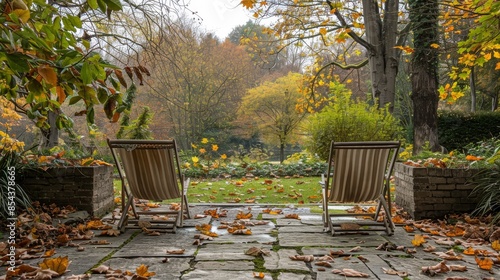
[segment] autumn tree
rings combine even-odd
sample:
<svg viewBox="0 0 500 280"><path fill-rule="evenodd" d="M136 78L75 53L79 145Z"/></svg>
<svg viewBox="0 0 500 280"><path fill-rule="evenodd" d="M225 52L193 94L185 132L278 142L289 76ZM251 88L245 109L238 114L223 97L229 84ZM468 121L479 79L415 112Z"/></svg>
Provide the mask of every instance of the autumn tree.
<svg viewBox="0 0 500 280"><path fill-rule="evenodd" d="M342 46L344 50L339 54L332 55L332 60L326 62L318 67L318 71L326 70L330 66L335 66L346 69L359 68L369 64L371 75L372 94L383 108L388 103L392 112L394 104L395 84L401 50L395 47L403 45L406 39L408 29L404 23L397 20L400 14L398 0L379 1L361 1L362 6L354 2L336 2L328 1L241 1L242 5L253 10L256 16L263 17L274 15L278 19L267 31L278 37L283 43L280 47L285 47L291 45L299 45L308 46L312 53L331 52ZM368 58L354 55L361 54L359 48L365 48ZM351 58L346 60L346 56Z"/></svg>
<svg viewBox="0 0 500 280"><path fill-rule="evenodd" d="M485 80L486 76L491 76L488 80L493 81L497 81L496 74L489 70L500 70L500 34L497 33L500 21L497 15L500 10L500 7L493 1L483 1L473 0L459 2L451 1L443 1L446 8L443 18L444 20L443 25L449 33L456 32L461 34L461 39L457 44L455 52L458 56L449 73L450 81L440 88L440 95L441 99L451 103L463 96L466 92L470 92L471 96L471 109L473 112L476 108L475 100L478 92L482 92L491 97L492 108L498 107L498 92L492 92L493 86L495 82L490 87ZM461 30L456 30L458 26L463 26L467 26Z"/></svg>
<svg viewBox="0 0 500 280"><path fill-rule="evenodd" d="M248 116L254 121L263 137L269 143L277 143L280 149L280 163L285 159L284 150L285 146L290 143L296 138L295 134L307 113L296 110L297 100L302 96L301 91L303 87L303 75L290 72L288 75L277 79L271 82L265 82L257 87L249 89L242 102L239 112L239 116Z"/></svg>
<svg viewBox="0 0 500 280"><path fill-rule="evenodd" d="M252 75L252 64L248 55L243 48L228 41L220 42L214 35L205 33L193 27L192 22L184 20L169 28L162 37L155 38L155 48L148 48L140 55L144 58L144 62L151 70L151 79L147 79L156 105L156 119L165 125L163 135L177 138L181 147L187 149L201 138L217 134L222 137L230 135L231 123L235 118L238 105L246 89L252 81L246 78Z"/></svg>
<svg viewBox="0 0 500 280"><path fill-rule="evenodd" d="M61 105L66 104L73 105L81 102L84 108L79 114L84 114L89 125L95 122L95 107L102 105L107 117L113 121L118 119L123 108L121 102L123 92L130 84L124 77L117 63L124 53L138 50L140 39L136 42L128 37L124 28L113 34L111 26L118 26L116 19L119 11L137 15L146 15L158 10L147 10L151 5L138 5L134 3L111 0L33 2L20 0L8 0L0 4L2 12L0 31L4 40L0 42L1 79L0 94L16 105L16 111L23 113L39 127L42 135L40 148L49 147L57 144L59 128L72 129L73 120L63 112ZM142 77L148 70L136 64L124 69L129 78L134 78L142 81ZM150 17L144 16L141 22L146 22ZM144 26L155 27L159 26L150 24ZM127 63L119 63L123 67Z"/></svg>

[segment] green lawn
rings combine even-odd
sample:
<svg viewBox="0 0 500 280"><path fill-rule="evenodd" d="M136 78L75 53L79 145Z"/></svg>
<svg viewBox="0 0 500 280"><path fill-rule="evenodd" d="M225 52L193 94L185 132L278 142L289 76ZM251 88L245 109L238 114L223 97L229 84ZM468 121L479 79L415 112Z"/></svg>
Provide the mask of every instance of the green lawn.
<svg viewBox="0 0 500 280"><path fill-rule="evenodd" d="M316 204L321 202L321 186L319 183L320 177L303 177L301 178L291 178L269 179L262 178L252 179L231 179L225 180L221 179L217 180L213 179L199 180L192 180L188 190L188 199L190 203L244 203L267 204ZM115 185L119 190L120 181L116 179Z"/></svg>

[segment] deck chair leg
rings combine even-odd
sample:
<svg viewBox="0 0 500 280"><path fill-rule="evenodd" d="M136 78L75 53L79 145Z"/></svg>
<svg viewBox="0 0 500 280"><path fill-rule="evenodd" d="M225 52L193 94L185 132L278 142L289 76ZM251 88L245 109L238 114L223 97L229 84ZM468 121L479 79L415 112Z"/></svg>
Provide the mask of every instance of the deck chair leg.
<svg viewBox="0 0 500 280"><path fill-rule="evenodd" d="M395 230L395 226L393 221L392 220L390 210L388 206L387 202L383 196L382 194L379 200L379 205L377 208L383 208L385 213L384 214L384 222L386 227L386 231L388 235L392 235L393 234ZM377 213L377 215L380 210L381 209L378 209Z"/></svg>
<svg viewBox="0 0 500 280"><path fill-rule="evenodd" d="M131 196L129 196L129 198L127 202L122 210L121 217L119 222L117 226L118 230L120 230L121 231L124 226L126 226L128 218L128 209L132 206L134 213L134 215L137 215L135 211L135 208L133 204L133 197Z"/></svg>

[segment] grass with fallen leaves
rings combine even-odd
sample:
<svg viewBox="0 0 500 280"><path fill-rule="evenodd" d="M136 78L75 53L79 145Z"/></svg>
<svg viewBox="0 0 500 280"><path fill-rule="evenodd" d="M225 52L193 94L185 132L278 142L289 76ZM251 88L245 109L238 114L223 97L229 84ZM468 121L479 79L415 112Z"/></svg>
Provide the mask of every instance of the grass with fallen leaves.
<svg viewBox="0 0 500 280"><path fill-rule="evenodd" d="M228 203L273 204L316 204L321 203L321 186L319 183L320 177L302 177L300 178L281 178L277 179L255 178L230 179L208 180L191 180L188 192L188 200L192 203ZM115 184L116 194L120 195L120 181L116 179Z"/></svg>

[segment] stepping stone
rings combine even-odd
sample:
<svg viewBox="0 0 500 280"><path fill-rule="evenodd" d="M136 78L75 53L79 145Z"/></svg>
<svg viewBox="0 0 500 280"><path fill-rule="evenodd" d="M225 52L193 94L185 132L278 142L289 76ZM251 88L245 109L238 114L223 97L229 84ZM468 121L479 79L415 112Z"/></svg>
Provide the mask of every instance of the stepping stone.
<svg viewBox="0 0 500 280"><path fill-rule="evenodd" d="M225 262L217 261L200 261L195 264L194 268L196 269L205 270L210 270L233 271L240 271L244 270L245 271L250 270L250 271L254 270L255 266L253 262L251 261L223 261Z"/></svg>
<svg viewBox="0 0 500 280"><path fill-rule="evenodd" d="M331 236L330 233L305 233L301 232L295 233L281 233L278 229L278 238L281 246L288 247L305 247L324 246L333 247L352 248L356 246L360 246L377 247L387 241L378 234L362 235L357 234L353 235L341 235Z"/></svg>
<svg viewBox="0 0 500 280"><path fill-rule="evenodd" d="M257 247L269 251L273 248L269 245L251 244L207 244L199 248L198 252L195 259L197 261L203 261L226 260L252 260L256 257L247 255L245 253L248 249L252 247Z"/></svg>
<svg viewBox="0 0 500 280"><path fill-rule="evenodd" d="M157 236L149 236L142 233L138 235L130 242L124 246L112 256L113 258L150 257L193 257L197 249L197 246L192 245L194 241L192 234L186 234L190 231L183 229L178 229L177 234L168 233ZM167 250L175 250L177 249L183 249L185 250L184 254L171 254L167 253Z"/></svg>
<svg viewBox="0 0 500 280"><path fill-rule="evenodd" d="M281 249L276 252L270 252L270 256L264 256L264 267L269 270L299 270L304 271L309 273L310 269L304 261L298 261L290 259L290 255L291 256L299 255L296 250L292 249Z"/></svg>

